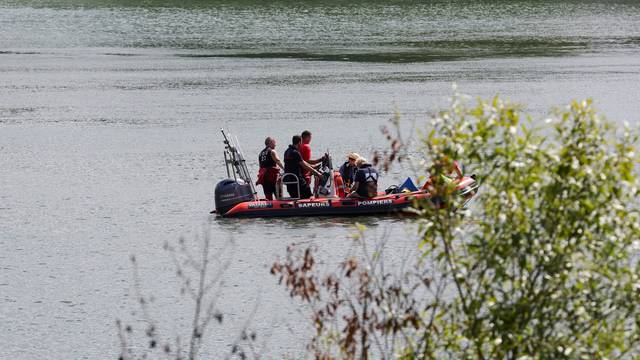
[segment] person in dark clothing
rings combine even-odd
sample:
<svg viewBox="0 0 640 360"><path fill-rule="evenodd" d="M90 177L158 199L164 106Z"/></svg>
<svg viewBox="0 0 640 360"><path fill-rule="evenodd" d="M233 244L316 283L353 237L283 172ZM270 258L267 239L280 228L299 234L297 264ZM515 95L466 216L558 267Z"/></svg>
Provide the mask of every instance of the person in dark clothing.
<svg viewBox="0 0 640 360"><path fill-rule="evenodd" d="M344 184L346 188L350 188L353 183L355 179L355 175L357 171L357 167L356 162L361 156L356 153L349 153L347 161L340 166L339 171L342 178Z"/></svg>
<svg viewBox="0 0 640 360"><path fill-rule="evenodd" d="M287 190L291 198L308 198L312 195L309 183L305 180L304 171L306 170L320 177L321 174L305 161L303 159L299 150L299 146L301 142L301 138L298 134L292 137L292 143L284 153L284 169L285 173L290 173L297 176L300 189L300 194L298 194L298 190L296 184L287 184ZM288 178L285 181L294 180Z"/></svg>
<svg viewBox="0 0 640 360"><path fill-rule="evenodd" d="M258 173L258 177L256 182L256 186L262 184L266 200L273 200L273 196L276 192L276 183L279 172L279 168L284 168L284 167L281 161L278 157L275 151L276 143L275 139L268 137L265 140L265 148L260 152L258 157L260 169Z"/></svg>
<svg viewBox="0 0 640 360"><path fill-rule="evenodd" d="M379 174L378 173L367 160L361 157L357 161L358 169L355 176L355 180L351 188L351 192L348 197L369 198L377 196L377 186Z"/></svg>

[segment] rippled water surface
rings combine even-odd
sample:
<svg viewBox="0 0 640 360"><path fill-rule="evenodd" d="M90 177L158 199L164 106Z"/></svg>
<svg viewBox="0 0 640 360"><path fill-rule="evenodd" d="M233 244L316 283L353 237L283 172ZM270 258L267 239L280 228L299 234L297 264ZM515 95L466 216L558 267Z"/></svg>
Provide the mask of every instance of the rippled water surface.
<svg viewBox="0 0 640 360"><path fill-rule="evenodd" d="M593 96L597 107L616 123L638 123L640 88L640 6L634 1L431 1L316 1L312 2L202 1L0 1L0 255L0 358L115 358L118 354L115 318L134 319L129 255L137 255L144 291L157 297L151 308L168 335L175 334L187 315L170 259L161 247L182 237L191 240L209 230L217 250L233 239L232 253L220 307L227 315L224 328L215 327L204 351L214 357L227 350L235 334L257 306L252 325L265 340L268 357L301 357L308 329L299 310L267 270L292 241L317 246L320 260L331 266L345 254L355 251L349 236L354 220L369 225L369 238L389 236L388 255L397 260L415 246L411 220L392 217L334 219L222 220L209 218L213 187L224 175L219 127L229 127L241 140L253 170L265 136L276 136L280 152L293 134L309 128L314 134L312 146L316 155L329 148L336 158L354 150L367 155L386 147L378 129L398 109L409 124L447 105L453 82L464 94L487 97L498 94L522 104L539 120L550 107ZM384 175L383 186L395 183L404 175L397 169Z"/></svg>

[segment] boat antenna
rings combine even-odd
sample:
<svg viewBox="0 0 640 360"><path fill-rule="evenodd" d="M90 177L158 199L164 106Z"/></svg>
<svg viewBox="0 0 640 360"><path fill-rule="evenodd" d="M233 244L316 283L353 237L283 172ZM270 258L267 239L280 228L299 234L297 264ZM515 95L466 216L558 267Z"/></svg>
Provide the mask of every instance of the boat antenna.
<svg viewBox="0 0 640 360"><path fill-rule="evenodd" d="M225 145L224 155L227 174L229 178L233 177L236 181L239 179L250 185L252 193L256 198L257 192L249 171L247 167L246 162L237 138L226 132L221 127L221 132L224 138L223 142Z"/></svg>

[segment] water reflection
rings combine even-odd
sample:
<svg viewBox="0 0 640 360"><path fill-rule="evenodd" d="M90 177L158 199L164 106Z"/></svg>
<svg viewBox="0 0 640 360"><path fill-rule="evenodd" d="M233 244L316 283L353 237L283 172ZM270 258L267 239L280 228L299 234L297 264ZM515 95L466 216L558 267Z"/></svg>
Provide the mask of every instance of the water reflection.
<svg viewBox="0 0 640 360"><path fill-rule="evenodd" d="M424 5L424 1L414 0L318 0L310 1L288 0L275 0L267 2L259 0L219 0L214 2L209 0L141 0L137 1L119 0L6 0L7 5L14 5L48 7L81 7L85 8L100 7L138 7L147 8L152 7L198 8L247 7L305 7L309 8L320 7L333 7L346 8L368 6L384 6L388 8L420 5ZM559 1L549 0L541 0L535 1L535 6L524 3L514 3L510 1L498 0L433 0L428 3L433 7L452 5L453 6L496 7L529 9L533 7L550 6L563 3L567 6L582 6L586 1L574 0L563 0ZM634 5L638 2L634 0L611 0L606 2L610 6L616 5Z"/></svg>
<svg viewBox="0 0 640 360"><path fill-rule="evenodd" d="M213 54L209 55L201 54L181 55L187 57L216 57L259 58L291 58L318 61L373 62L390 63L404 63L446 61L480 58L499 58L545 56L567 56L586 51L590 48L590 43L585 41L557 38L534 39L532 38L510 39L467 39L443 41L442 40L413 42L409 43L390 43L372 47L372 51L352 52L340 52L333 49L327 49L323 52L243 52L227 54Z"/></svg>
<svg viewBox="0 0 640 360"><path fill-rule="evenodd" d="M476 59L563 56L580 54L612 48L638 48L640 4L622 1L608 6L596 2L560 1L564 6L557 6L558 1L541 1L531 4L491 1L424 2L420 1L329 1L309 2L279 1L266 4L255 1L187 1L165 0L132 2L116 0L66 0L32 1L7 1L1 5L0 20L4 25L1 45L6 48L51 48L80 47L189 49L195 51L181 55L187 57L236 57L261 59L284 58L323 61L384 63L412 63ZM78 9L93 9L81 18L74 14ZM114 55L133 55L128 52L110 51ZM28 25L35 21L39 27ZM60 35L52 39L51 33ZM13 54L12 49L3 54ZM29 12L25 6L33 7Z"/></svg>
<svg viewBox="0 0 640 360"><path fill-rule="evenodd" d="M281 234L283 229L296 231L308 229L320 229L345 230L353 229L355 232L355 224L358 223L370 228L382 227L397 224L406 224L411 221L411 217L395 214L388 214L386 215L331 217L327 216L317 217L298 217L276 218L228 218L216 217L212 219L213 226L218 227L232 234L240 234L248 232L254 232L259 229L267 233L275 232Z"/></svg>

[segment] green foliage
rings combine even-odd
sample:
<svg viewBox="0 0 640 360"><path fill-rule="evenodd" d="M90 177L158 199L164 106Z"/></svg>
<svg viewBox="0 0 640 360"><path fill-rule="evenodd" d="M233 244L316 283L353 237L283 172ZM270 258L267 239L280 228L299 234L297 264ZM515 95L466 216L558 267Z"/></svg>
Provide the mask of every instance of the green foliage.
<svg viewBox="0 0 640 360"><path fill-rule="evenodd" d="M574 102L564 110L556 110L543 126L535 128L518 107L496 98L468 107L456 96L451 109L434 117L422 142L433 175L446 170L454 159L474 168L482 184L471 211L457 211L455 192L445 183L435 185L444 200L445 209L436 209L428 202L417 204L421 218L421 248L426 262L435 262L441 271L440 281L450 284L451 295L430 304L438 308L436 318L405 357L501 358L514 359L543 358L637 358L640 354L640 287L638 257L640 218L638 206L638 159L633 151L638 138L627 129L618 132L594 111L591 101Z"/></svg>
<svg viewBox="0 0 640 360"><path fill-rule="evenodd" d="M347 259L336 273L324 277L317 275L310 249L297 254L289 247L286 262L276 262L272 270L291 291L291 296L312 304L315 333L310 342L310 353L318 359L398 359L640 359L640 229L638 159L633 151L638 139L628 128L618 131L595 113L590 100L570 104L566 109L554 111L547 121L536 128L518 107L495 98L469 107L457 95L450 109L433 117L421 139L423 159L420 164L430 177L430 192L439 198L414 204L419 223L420 250L416 261L407 258L407 268L390 272L383 264L384 245L363 253L363 260ZM464 210L454 184L446 180L456 160L474 169L482 185L469 210ZM378 161L384 166L409 159L416 150L385 128L383 132L391 146ZM359 226L357 240L366 248L364 229Z"/></svg>

